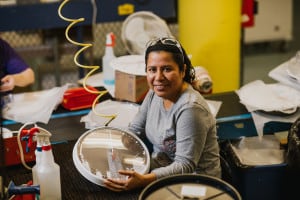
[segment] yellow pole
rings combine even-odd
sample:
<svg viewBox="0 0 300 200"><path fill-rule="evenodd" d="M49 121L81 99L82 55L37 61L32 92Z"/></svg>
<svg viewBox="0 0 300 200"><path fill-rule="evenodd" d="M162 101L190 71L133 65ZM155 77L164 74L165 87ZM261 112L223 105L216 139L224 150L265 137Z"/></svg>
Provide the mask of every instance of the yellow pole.
<svg viewBox="0 0 300 200"><path fill-rule="evenodd" d="M240 86L240 61L241 19L241 0L178 0L178 10L179 40L187 52L192 56L191 61L194 66L201 66L207 69L213 81L213 93L237 90Z"/></svg>

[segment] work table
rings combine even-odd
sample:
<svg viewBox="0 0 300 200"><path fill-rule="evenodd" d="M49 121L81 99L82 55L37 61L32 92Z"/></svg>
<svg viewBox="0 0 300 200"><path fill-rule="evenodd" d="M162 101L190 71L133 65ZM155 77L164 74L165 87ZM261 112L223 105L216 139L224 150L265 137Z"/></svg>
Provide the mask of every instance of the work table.
<svg viewBox="0 0 300 200"><path fill-rule="evenodd" d="M75 111L69 111L59 106L52 115L48 124L42 124L38 123L38 125L52 133L51 142L59 142L52 145L55 160L60 167L61 173L62 195L63 199L122 199L126 200L133 199L137 199L142 189L128 192L116 193L90 182L82 176L74 166L72 155L73 148L78 138L87 131L84 123L80 122L81 117L87 114L92 110L86 109ZM206 95L205 98L209 100L222 101L222 105L217 115L217 121L218 135L220 140L225 140L234 138L238 138L242 136L255 136L256 134L255 127L251 115L241 103L240 105L238 96L233 92L225 92L225 93ZM7 176L5 178L5 185L8 185L10 179L14 181L17 186L25 183L32 179L31 171L25 168L21 165L8 167L5 168ZM21 126L21 124L6 119L3 123L5 127L11 130L18 130ZM288 130L291 124L275 125L275 130ZM267 126L274 127L274 123Z"/></svg>

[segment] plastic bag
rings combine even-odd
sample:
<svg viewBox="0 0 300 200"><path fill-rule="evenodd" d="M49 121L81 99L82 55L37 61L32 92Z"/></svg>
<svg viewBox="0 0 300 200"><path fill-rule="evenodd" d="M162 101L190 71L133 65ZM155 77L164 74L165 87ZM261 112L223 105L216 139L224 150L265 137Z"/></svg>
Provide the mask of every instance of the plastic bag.
<svg viewBox="0 0 300 200"><path fill-rule="evenodd" d="M25 93L15 94L14 95L13 101L9 103L3 111L3 118L13 120L21 123L32 123L41 122L47 124L50 118L53 111L62 101L64 92L67 90L68 86L67 83L65 86L52 88L52 89L34 92L29 92Z"/></svg>

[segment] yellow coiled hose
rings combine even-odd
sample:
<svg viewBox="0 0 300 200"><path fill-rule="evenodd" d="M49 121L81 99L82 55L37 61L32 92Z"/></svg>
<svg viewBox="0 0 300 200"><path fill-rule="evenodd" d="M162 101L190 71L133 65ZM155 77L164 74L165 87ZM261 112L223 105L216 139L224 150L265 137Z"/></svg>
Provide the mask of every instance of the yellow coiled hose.
<svg viewBox="0 0 300 200"><path fill-rule="evenodd" d="M78 62L78 57L82 52L91 47L92 47L92 44L88 43L82 43L72 40L69 36L69 30L75 25L85 20L84 18L72 19L64 17L61 13L62 9L69 0L64 0L60 5L58 9L58 15L64 20L71 23L66 27L65 34L67 40L71 43L78 46L82 47L75 53L74 57L74 61L77 66L80 67L87 69L91 69L90 70L86 75L83 80L83 86L85 89L87 91L94 94L99 94L93 103L92 108L93 111L96 115L107 118L111 118L106 125L113 120L116 116L117 115L104 115L96 112L95 107L97 102L103 95L107 93L107 90L103 91L94 91L89 89L86 85L86 81L90 75L91 75L97 70L101 67L96 65L94 66L84 65Z"/></svg>

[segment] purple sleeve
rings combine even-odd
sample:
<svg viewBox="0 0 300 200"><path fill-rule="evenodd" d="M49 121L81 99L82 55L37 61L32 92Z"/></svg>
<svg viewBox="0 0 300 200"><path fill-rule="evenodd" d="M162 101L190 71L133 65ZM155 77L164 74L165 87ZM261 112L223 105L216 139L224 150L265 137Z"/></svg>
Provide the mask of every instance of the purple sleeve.
<svg viewBox="0 0 300 200"><path fill-rule="evenodd" d="M3 62L0 62L5 66L3 66L6 72L4 73L9 74L14 74L19 73L30 67L24 62L24 61L16 52L8 43L1 39L0 40L0 44L3 54Z"/></svg>

